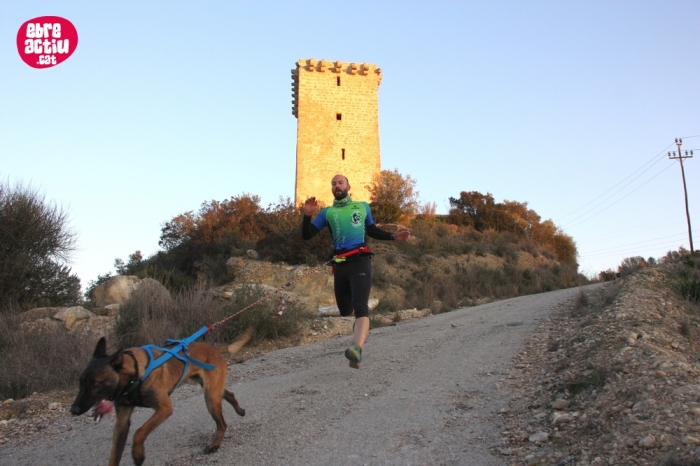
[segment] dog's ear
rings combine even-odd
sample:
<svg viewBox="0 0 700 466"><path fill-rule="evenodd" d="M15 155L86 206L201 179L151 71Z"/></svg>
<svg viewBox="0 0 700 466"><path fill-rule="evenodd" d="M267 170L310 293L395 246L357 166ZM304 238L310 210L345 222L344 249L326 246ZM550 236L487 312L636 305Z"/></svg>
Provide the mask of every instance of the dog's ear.
<svg viewBox="0 0 700 466"><path fill-rule="evenodd" d="M124 358L124 356L123 349L121 348L111 356L110 360L110 364L116 371L120 370L123 364Z"/></svg>
<svg viewBox="0 0 700 466"><path fill-rule="evenodd" d="M103 357L107 356L106 351L106 341L105 337L101 337L97 344L93 354L93 359L103 358Z"/></svg>

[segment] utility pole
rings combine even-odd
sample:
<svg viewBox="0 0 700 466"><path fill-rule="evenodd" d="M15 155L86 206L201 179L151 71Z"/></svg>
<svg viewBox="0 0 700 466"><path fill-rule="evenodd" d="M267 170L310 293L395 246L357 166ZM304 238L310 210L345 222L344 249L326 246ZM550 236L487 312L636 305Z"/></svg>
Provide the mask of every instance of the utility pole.
<svg viewBox="0 0 700 466"><path fill-rule="evenodd" d="M694 251L690 217L689 212L687 191L683 163L683 159L693 157L693 151L686 150L684 156L681 152L682 138L676 138L675 143L678 148L678 152L672 151L674 152L669 151L668 154L669 159L675 159L679 160L681 168L685 199L685 206L687 219L690 248L691 255L693 255L695 250Z"/></svg>

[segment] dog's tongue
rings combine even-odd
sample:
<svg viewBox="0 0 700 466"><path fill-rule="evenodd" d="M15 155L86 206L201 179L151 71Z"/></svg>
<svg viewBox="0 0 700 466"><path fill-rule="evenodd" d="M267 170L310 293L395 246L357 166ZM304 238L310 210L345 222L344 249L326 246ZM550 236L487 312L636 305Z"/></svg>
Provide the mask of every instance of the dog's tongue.
<svg viewBox="0 0 700 466"><path fill-rule="evenodd" d="M104 400L99 403L93 408L93 417L95 422L99 422L103 416L111 413L113 409L113 402L106 400Z"/></svg>

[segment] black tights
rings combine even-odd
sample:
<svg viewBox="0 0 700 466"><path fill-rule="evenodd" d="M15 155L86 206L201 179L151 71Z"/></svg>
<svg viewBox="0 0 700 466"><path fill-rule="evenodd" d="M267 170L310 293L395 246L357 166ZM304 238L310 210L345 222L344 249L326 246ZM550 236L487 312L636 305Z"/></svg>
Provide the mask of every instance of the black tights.
<svg viewBox="0 0 700 466"><path fill-rule="evenodd" d="M354 312L356 318L363 317L369 317L369 312L368 303L371 287L371 267L370 256L350 258L346 262L338 263L336 266L334 276L334 289L337 305L342 316L350 316Z"/></svg>

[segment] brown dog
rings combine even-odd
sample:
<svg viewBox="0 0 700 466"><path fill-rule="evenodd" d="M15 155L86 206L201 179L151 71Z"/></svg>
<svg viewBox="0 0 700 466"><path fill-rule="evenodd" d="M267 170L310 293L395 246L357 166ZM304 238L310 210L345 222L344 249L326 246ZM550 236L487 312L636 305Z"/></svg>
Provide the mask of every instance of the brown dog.
<svg viewBox="0 0 700 466"><path fill-rule="evenodd" d="M245 410L240 407L233 393L225 388L227 377L227 363L221 354L226 353L234 354L250 339L255 329L251 327L229 346L215 347L206 343L190 343L187 349L191 359L213 366L214 370L208 370L196 364L187 364L187 371L183 374L184 363L176 358L171 358L155 370L144 380L140 380L149 362L149 357L143 348L121 349L111 355L106 354L106 341L103 336L98 342L91 361L80 377L80 391L70 410L73 415L81 415L105 399L113 400L116 410L116 421L114 426L112 448L109 465L117 466L120 462L129 431L131 414L136 406L152 408L156 412L134 434L132 452L134 462L138 466L143 464L145 457L144 442L148 435L173 413L172 403L169 396L180 380L192 380L198 382L203 388L207 408L216 423L216 435L214 440L204 451L210 453L217 451L227 428L222 411L222 398L231 404L240 416L245 416ZM154 349L153 354L156 358L163 353Z"/></svg>

